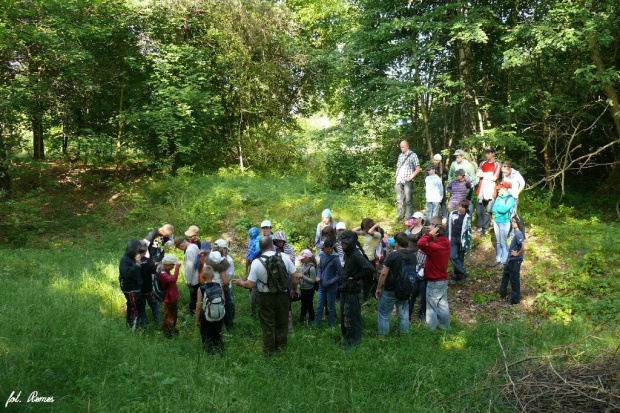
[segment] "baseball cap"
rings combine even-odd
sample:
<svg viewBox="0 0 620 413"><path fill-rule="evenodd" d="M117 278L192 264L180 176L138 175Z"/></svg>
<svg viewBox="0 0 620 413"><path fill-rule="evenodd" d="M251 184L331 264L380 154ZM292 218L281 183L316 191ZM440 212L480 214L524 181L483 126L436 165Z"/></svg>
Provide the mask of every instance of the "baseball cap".
<svg viewBox="0 0 620 413"><path fill-rule="evenodd" d="M424 218L424 214L419 211L418 211L414 213L412 217L415 218Z"/></svg>
<svg viewBox="0 0 620 413"><path fill-rule="evenodd" d="M454 156L461 155L465 155L465 153L462 149L458 149L454 152Z"/></svg>
<svg viewBox="0 0 620 413"><path fill-rule="evenodd" d="M435 154L433 158L436 160L441 161L442 159L442 155L438 153L439 154Z"/></svg>
<svg viewBox="0 0 620 413"><path fill-rule="evenodd" d="M267 220L263 220L261 224L261 228L266 227L270 227L272 226L271 221Z"/></svg>
<svg viewBox="0 0 620 413"><path fill-rule="evenodd" d="M341 229L346 230L346 223L344 222L338 222L336 226L336 230L340 230Z"/></svg>
<svg viewBox="0 0 620 413"><path fill-rule="evenodd" d="M501 183L497 185L497 189L503 188L508 189L512 188L510 183L506 181L502 181Z"/></svg>

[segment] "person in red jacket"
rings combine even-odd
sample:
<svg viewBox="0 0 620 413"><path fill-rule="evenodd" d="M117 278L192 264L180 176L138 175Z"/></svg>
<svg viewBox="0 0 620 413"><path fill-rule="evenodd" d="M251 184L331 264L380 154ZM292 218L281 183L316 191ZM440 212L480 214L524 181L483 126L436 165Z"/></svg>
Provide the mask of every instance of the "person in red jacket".
<svg viewBox="0 0 620 413"><path fill-rule="evenodd" d="M433 220L429 233L421 237L418 242L418 246L426 255L426 261L424 271L424 276L427 281L426 302L426 323L429 330L434 330L439 319L439 328L445 330L450 330L450 317L447 293L448 280L449 276L447 270L451 247L450 242L446 235L446 228Z"/></svg>
<svg viewBox="0 0 620 413"><path fill-rule="evenodd" d="M180 264L174 255L168 254L163 257L162 262L162 266L157 276L162 287L165 292L164 307L164 316L162 326L163 335L168 338L178 334L176 327L178 311L177 303L179 298L179 293L177 285L177 281L179 273ZM175 270L173 275L170 274L173 268Z"/></svg>

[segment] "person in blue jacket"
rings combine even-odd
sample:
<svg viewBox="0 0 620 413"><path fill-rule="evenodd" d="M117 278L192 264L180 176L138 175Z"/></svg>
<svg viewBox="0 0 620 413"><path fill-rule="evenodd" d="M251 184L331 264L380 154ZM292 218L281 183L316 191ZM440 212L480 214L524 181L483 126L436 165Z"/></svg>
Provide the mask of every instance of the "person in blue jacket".
<svg viewBox="0 0 620 413"><path fill-rule="evenodd" d="M319 326L323 318L323 311L326 301L328 310L328 327L334 327L336 318L336 296L338 289L338 284L342 271L342 269L338 253L334 249L334 245L333 240L328 238L323 241L322 249L317 276L317 280L319 285L316 314L314 322L316 326Z"/></svg>

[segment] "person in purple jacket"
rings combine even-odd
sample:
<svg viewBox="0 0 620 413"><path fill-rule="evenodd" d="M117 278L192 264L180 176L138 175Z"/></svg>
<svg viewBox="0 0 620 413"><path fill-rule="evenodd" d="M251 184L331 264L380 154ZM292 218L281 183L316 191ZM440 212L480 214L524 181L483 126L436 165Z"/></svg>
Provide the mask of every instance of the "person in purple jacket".
<svg viewBox="0 0 620 413"><path fill-rule="evenodd" d="M448 208L450 212L458 210L459 203L463 200L467 198L468 191L472 187L470 178L463 169L458 169L455 173L456 178L448 184L446 189L450 194L450 198Z"/></svg>

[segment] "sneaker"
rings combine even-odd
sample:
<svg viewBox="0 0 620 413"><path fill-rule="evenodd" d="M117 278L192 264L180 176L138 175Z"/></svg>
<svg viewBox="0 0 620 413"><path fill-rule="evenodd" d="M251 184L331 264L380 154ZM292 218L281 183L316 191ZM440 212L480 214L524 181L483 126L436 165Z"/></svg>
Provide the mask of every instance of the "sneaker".
<svg viewBox="0 0 620 413"><path fill-rule="evenodd" d="M457 284L460 284L464 283L467 278L469 278L469 274L464 274L457 282Z"/></svg>
<svg viewBox="0 0 620 413"><path fill-rule="evenodd" d="M459 281L458 280L454 278L450 278L448 282L449 285L454 285L459 283Z"/></svg>
<svg viewBox="0 0 620 413"><path fill-rule="evenodd" d="M499 262L495 261L493 262L489 264L488 263L488 267L495 267L499 265L501 263Z"/></svg>

